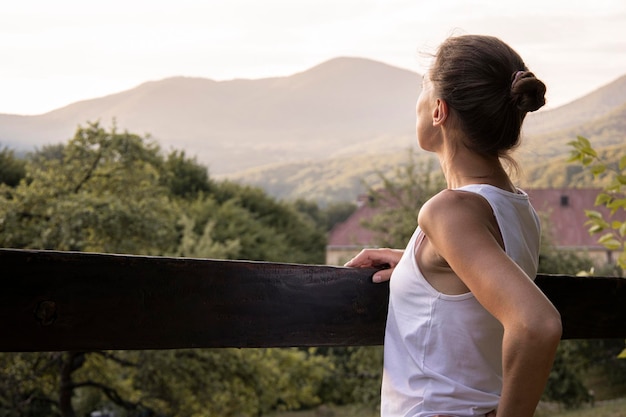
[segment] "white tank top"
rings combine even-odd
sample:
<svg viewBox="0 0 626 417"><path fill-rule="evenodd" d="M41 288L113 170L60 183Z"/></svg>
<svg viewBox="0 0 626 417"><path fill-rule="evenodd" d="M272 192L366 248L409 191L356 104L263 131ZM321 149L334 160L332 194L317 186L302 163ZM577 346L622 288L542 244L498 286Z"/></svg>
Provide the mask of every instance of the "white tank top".
<svg viewBox="0 0 626 417"><path fill-rule="evenodd" d="M384 347L384 365L381 401L381 417L426 417L439 414L451 416L483 416L497 407L502 387L502 345L503 329L500 323L482 307L471 292L460 295L447 295L439 292L430 285L419 270L414 254L424 235L418 227L410 240L403 256L393 273L390 283L390 295ZM458 189L477 193L485 198L491 205L503 239L506 253L532 278L536 277L540 240L540 226L538 218L528 199L528 195L522 191L511 193L490 185L475 184Z"/></svg>

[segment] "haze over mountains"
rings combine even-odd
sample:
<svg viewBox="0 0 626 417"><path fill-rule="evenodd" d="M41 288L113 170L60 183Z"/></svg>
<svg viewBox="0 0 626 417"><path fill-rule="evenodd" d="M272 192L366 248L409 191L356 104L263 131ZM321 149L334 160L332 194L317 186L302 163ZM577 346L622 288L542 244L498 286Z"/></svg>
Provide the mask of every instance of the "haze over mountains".
<svg viewBox="0 0 626 417"><path fill-rule="evenodd" d="M259 172L276 173L276 167L296 164L331 166L330 160L353 160L365 164L382 159L387 155L415 146L414 129L415 118L414 109L422 78L417 73L362 58L337 58L291 76L253 80L214 81L209 79L177 77L145 83L133 89L99 98L78 102L42 115L28 116L0 114L0 146L18 150L30 150L44 145L65 142L73 136L77 126L98 120L104 128L110 128L114 120L118 128L142 135L149 134L159 142L165 150L181 149L209 167L211 175L245 178L245 172L253 172L255 177L264 176ZM578 134L601 135L602 146L624 142L626 107L626 75L580 99L552 110L530 114L525 124L525 139L520 151L522 158L535 162L567 152L567 142Z"/></svg>
<svg viewBox="0 0 626 417"><path fill-rule="evenodd" d="M166 148L186 149L188 155L197 155L199 161L208 165L212 173L224 174L264 164L328 156L367 141L405 140L409 143L413 128L413 108L420 81L418 74L369 60L353 58L341 58L329 61L303 72L287 77L250 80L215 81L198 78L171 78L143 84L133 89L104 97L75 103L43 115L31 116L0 115L0 144L16 148L24 148L65 141L72 136L78 124L99 120L104 127L110 127L114 118L118 127L139 134L149 133Z"/></svg>

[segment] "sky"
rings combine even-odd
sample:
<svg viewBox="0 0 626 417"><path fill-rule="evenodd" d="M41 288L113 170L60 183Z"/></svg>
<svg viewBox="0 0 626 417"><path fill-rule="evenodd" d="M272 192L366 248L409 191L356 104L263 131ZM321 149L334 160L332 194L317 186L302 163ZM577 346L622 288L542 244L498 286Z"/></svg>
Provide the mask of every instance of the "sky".
<svg viewBox="0 0 626 417"><path fill-rule="evenodd" d="M500 37L520 53L529 68L548 85L548 109L568 103L626 74L626 0L575 0L561 1L539 0L254 0L110 0L106 1L72 0L21 0L5 2L0 9L0 113L31 115L44 113L78 101L104 96L133 88L145 82L176 76L202 77L220 81L238 78L254 79L289 75L304 71L329 59L344 56L368 58L421 73L425 70L424 52L433 53L438 44L452 34L475 33Z"/></svg>

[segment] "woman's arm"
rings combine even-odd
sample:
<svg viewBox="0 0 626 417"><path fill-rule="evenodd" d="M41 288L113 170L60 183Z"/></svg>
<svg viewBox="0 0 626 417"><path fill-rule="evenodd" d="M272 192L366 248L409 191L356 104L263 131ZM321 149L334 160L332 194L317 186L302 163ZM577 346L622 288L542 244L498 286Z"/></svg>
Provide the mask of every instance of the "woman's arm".
<svg viewBox="0 0 626 417"><path fill-rule="evenodd" d="M547 380L562 331L559 313L527 274L509 258L499 243L499 229L495 228L492 211L484 199L474 194L446 190L430 200L420 211L419 223L429 242L486 309L501 322L504 328L503 351L503 389L497 413L498 417L532 417Z"/></svg>

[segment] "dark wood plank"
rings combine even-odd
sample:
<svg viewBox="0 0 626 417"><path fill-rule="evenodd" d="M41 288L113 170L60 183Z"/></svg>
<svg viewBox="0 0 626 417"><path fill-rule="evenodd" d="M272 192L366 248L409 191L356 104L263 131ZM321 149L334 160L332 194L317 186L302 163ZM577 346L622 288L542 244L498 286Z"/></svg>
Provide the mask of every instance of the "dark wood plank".
<svg viewBox="0 0 626 417"><path fill-rule="evenodd" d="M286 264L59 252L0 250L0 262L3 272L3 289L0 301L0 351L193 348L198 347L254 347L322 345L366 345L381 342L386 310L387 288L370 283L371 271L325 266L306 266Z"/></svg>
<svg viewBox="0 0 626 417"><path fill-rule="evenodd" d="M3 289L0 299L0 351L39 351L117 349L159 349L213 347L352 346L382 344L389 285L371 283L372 270L327 266L235 261L0 249ZM555 304L563 316L565 338L626 338L626 280L619 278L587 278L563 276L538 276L537 283Z"/></svg>
<svg viewBox="0 0 626 417"><path fill-rule="evenodd" d="M542 290L560 312L563 325L563 339L626 338L626 279L615 277L584 277L561 275L538 275L535 282Z"/></svg>

